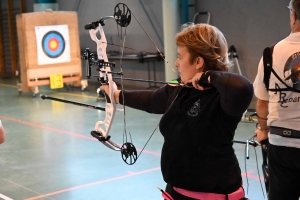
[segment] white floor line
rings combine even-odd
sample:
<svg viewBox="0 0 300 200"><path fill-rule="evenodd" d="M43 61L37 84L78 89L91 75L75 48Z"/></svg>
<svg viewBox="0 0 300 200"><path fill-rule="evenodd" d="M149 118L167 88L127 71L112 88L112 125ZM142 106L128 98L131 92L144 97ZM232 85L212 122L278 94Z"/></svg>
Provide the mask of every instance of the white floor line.
<svg viewBox="0 0 300 200"><path fill-rule="evenodd" d="M10 198L0 193L0 198L2 198L4 200L14 200Z"/></svg>
<svg viewBox="0 0 300 200"><path fill-rule="evenodd" d="M17 186L32 192L36 194L41 195L41 193L39 193L31 189L16 183L2 177L0 177L1 179L10 183ZM48 199L55 200L51 198L49 198L51 197L46 197L46 199ZM10 199L3 199L6 200L12 200ZM1 194L0 192L0 196L1 198Z"/></svg>

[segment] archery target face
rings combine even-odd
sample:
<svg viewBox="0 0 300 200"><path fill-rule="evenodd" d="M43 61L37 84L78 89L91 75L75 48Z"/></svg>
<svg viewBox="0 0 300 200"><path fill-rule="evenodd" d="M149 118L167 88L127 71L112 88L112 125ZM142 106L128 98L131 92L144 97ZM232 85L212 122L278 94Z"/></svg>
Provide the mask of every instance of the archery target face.
<svg viewBox="0 0 300 200"><path fill-rule="evenodd" d="M63 54L65 48L65 44L64 39L60 33L56 31L51 31L44 35L44 36L42 40L42 47L45 54L51 58L56 58Z"/></svg>
<svg viewBox="0 0 300 200"><path fill-rule="evenodd" d="M57 63L70 62L71 60L70 51L70 47L69 34L68 25L57 25L55 26L39 26L35 27L36 38L37 44L37 51L38 65L53 64Z"/></svg>

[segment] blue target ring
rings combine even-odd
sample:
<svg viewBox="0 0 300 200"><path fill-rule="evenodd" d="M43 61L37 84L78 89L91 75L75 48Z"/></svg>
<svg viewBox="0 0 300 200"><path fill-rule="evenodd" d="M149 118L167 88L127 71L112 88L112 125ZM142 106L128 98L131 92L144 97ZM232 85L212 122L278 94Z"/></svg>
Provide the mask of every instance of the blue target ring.
<svg viewBox="0 0 300 200"><path fill-rule="evenodd" d="M64 52L65 46L65 41L63 37L59 32L55 31L51 31L47 33L46 33L43 38L42 41L42 48L44 52L48 57L52 58L56 58L60 56Z"/></svg>

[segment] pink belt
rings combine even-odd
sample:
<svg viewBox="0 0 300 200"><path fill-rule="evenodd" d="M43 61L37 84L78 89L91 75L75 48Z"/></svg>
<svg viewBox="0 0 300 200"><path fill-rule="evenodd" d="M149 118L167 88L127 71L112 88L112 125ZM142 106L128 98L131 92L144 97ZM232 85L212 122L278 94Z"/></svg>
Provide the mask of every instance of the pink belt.
<svg viewBox="0 0 300 200"><path fill-rule="evenodd" d="M245 198L244 190L241 186L238 190L227 195L229 197L226 199L226 194L209 193L203 192L199 192L191 191L179 188L173 187L174 190L179 193L185 196L196 199L202 200L239 200Z"/></svg>

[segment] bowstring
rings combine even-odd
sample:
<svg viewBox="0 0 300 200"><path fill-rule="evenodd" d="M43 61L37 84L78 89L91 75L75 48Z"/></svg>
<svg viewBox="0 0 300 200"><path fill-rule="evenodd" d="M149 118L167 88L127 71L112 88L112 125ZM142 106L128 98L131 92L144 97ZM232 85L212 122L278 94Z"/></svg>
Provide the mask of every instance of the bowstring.
<svg viewBox="0 0 300 200"><path fill-rule="evenodd" d="M157 50L162 58L177 76L178 74L176 71L168 61L166 60L164 55L163 54L146 31L139 21L131 11L130 9L130 12L138 23L139 25L150 40ZM121 88L122 88L121 92L123 103L122 101L124 113L124 121L123 140L123 144L124 142L124 137L126 142L127 142L127 131L126 112L125 108L124 95L123 77L121 74ZM119 38L120 36L120 41L121 45L120 46L121 50L120 63L120 69L122 75L123 73L123 71L122 62L124 54L125 44L126 33L127 27L125 29L125 33L123 39L122 38L122 28L121 26L120 31L117 27L118 33ZM137 157L137 160L141 154L154 134L156 131L159 125L160 124L158 124L141 150ZM172 102L169 108L171 107L173 103L173 102L177 99L178 93ZM131 144L132 142L132 138L130 132L128 134L130 138Z"/></svg>
<svg viewBox="0 0 300 200"><path fill-rule="evenodd" d="M258 166L258 158L256 150L256 147L254 147L255 156L256 160L256 166L259 178L259 180L261 188L263 195L264 199L265 198L265 194L263 188L261 180L261 177L260 172ZM245 153L244 157L245 155L244 162L245 168L245 172L247 184L247 195L249 190L249 185L248 176L247 169L246 164L247 166L246 159L246 152L247 150L245 146ZM254 139L255 135L251 137L248 141L254 141Z"/></svg>
<svg viewBox="0 0 300 200"><path fill-rule="evenodd" d="M122 48L127 49L128 49L141 52L153 55L158 54L156 53L151 52L143 50L142 50L135 48L133 48L125 46ZM107 44L108 44L112 46L121 47L121 45L114 44L113 42L101 42Z"/></svg>
<svg viewBox="0 0 300 200"><path fill-rule="evenodd" d="M177 71L173 68L171 64L166 60L164 55L160 50L156 44L155 44L153 40L146 31L139 21L135 16L134 13L131 12L131 13L135 19L138 23L139 25L150 40L155 47L157 51L158 51L160 55L167 64L172 70L176 75L178 75Z"/></svg>
<svg viewBox="0 0 300 200"><path fill-rule="evenodd" d="M137 155L137 160L141 154L149 142L152 137L156 131L159 125L159 122L156 127L152 133L143 147L140 152L138 156ZM180 90L171 103L166 112L168 111L173 104L174 102L177 98L181 90Z"/></svg>
<svg viewBox="0 0 300 200"><path fill-rule="evenodd" d="M128 141L128 135L129 135L131 143L132 143L132 139L130 131L129 132L127 135L127 126L126 115L126 111L124 99L124 90L123 79L123 75L121 75L120 79L121 81L121 91L123 108L124 116L123 121L124 125L123 134L123 144L127 143ZM125 27L125 32L123 37L123 30L121 26L120 31L118 28L118 35L120 39L120 49L121 53L120 60L120 70L121 74L123 74L123 68L122 61L123 59L125 46L126 34L127 27Z"/></svg>
<svg viewBox="0 0 300 200"><path fill-rule="evenodd" d="M246 152L247 150L245 145L245 150L244 154L245 152L244 157L244 163L245 171L247 186L247 195L248 193L249 187L248 174L247 169L246 156Z"/></svg>
<svg viewBox="0 0 300 200"><path fill-rule="evenodd" d="M264 198L265 198L265 195L262 184L260 172L258 166L258 161L256 149L255 147L254 150L256 158L256 165L259 177L260 183L260 184Z"/></svg>
<svg viewBox="0 0 300 200"><path fill-rule="evenodd" d="M154 42L153 40L146 31L139 21L135 16L133 12L131 12L132 15L138 23L139 25L150 40L155 47L156 49L159 53L162 58L172 70L178 77L178 73L177 72L172 66L165 58L165 57L158 47ZM137 158L138 159L141 154L154 134L156 131L159 125L159 123L155 128L154 130L145 144L138 155ZM176 99L177 99L178 95L178 93L172 102L168 109L170 109L170 108Z"/></svg>
<svg viewBox="0 0 300 200"><path fill-rule="evenodd" d="M258 166L258 158L256 150L256 147L254 147L255 156L256 160L256 166L259 178L259 180L261 188L264 198L265 198L265 195L262 184L260 172ZM249 140L249 141L252 140L253 142L256 135L252 136Z"/></svg>

